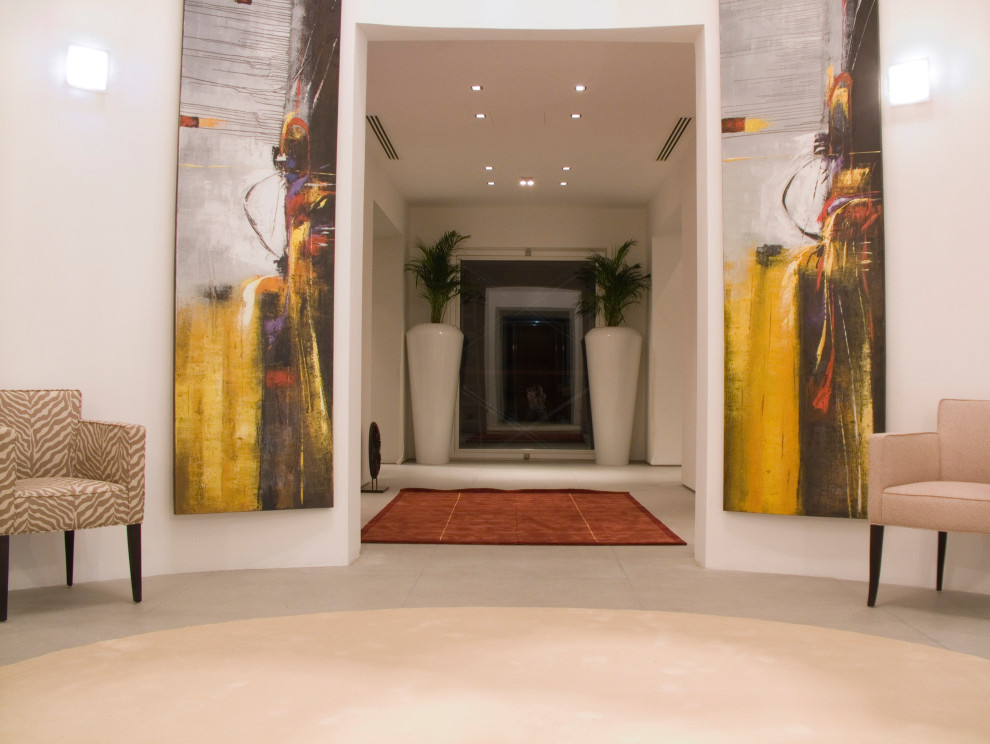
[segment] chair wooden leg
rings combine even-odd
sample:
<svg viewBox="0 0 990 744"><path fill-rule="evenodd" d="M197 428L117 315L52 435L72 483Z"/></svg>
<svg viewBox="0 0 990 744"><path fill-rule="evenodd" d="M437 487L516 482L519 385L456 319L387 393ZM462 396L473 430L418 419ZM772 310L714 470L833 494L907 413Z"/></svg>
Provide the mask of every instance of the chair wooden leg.
<svg viewBox="0 0 990 744"><path fill-rule="evenodd" d="M938 531L938 538L937 567L937 581L936 585L937 591L942 591L944 570L944 563L947 541L947 532L943 531Z"/></svg>
<svg viewBox="0 0 990 744"><path fill-rule="evenodd" d="M141 553L141 524L126 525L131 584L133 601L137 603L142 601Z"/></svg>
<svg viewBox="0 0 990 744"><path fill-rule="evenodd" d="M74 565L74 531L70 530L66 530L64 534L65 555L66 585L71 587L73 585Z"/></svg>
<svg viewBox="0 0 990 744"><path fill-rule="evenodd" d="M8 595L9 557L9 535L0 535L0 622L5 622L7 619Z"/></svg>
<svg viewBox="0 0 990 744"><path fill-rule="evenodd" d="M873 607L875 606L878 591L884 532L884 526L877 524L870 524L870 531L869 583L868 598L868 606Z"/></svg>

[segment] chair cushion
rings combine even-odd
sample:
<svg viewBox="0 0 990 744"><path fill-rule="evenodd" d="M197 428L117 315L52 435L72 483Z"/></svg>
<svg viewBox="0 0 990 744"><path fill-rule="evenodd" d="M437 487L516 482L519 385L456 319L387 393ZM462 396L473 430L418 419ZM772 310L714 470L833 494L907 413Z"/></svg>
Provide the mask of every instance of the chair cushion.
<svg viewBox="0 0 990 744"><path fill-rule="evenodd" d="M13 528L9 534L15 534L82 529L125 523L126 518L127 490L123 485L102 481L61 477L21 479L15 483L13 496L14 508Z"/></svg>
<svg viewBox="0 0 990 744"><path fill-rule="evenodd" d="M81 416L81 393L77 390L0 390L0 423L14 430L16 434L14 446L17 476L21 478L40 478L56 476L68 476L70 472L70 446Z"/></svg>
<svg viewBox="0 0 990 744"><path fill-rule="evenodd" d="M880 495L881 501L879 519L871 518L871 522L944 531L990 533L990 484L953 481L928 481L888 487Z"/></svg>

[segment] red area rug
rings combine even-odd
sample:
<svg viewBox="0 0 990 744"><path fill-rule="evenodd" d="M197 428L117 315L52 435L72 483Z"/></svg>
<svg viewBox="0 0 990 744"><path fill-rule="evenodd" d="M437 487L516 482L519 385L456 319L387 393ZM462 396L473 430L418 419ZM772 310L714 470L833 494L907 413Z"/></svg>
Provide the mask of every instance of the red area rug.
<svg viewBox="0 0 990 744"><path fill-rule="evenodd" d="M368 543L487 544L544 545L682 545L687 544L650 513L627 492L530 489L524 490L471 489L456 491L408 488L403 490L362 529L362 541Z"/></svg>

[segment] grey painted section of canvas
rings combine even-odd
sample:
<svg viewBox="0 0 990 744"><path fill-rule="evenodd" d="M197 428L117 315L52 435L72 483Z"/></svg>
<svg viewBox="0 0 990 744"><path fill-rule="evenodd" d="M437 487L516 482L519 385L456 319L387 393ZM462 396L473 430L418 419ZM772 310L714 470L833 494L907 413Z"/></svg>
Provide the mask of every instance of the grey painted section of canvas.
<svg viewBox="0 0 990 744"><path fill-rule="evenodd" d="M273 260L284 251L285 231L281 181L273 165L271 148L279 144L285 107L293 1L289 0L257 0L250 5L233 4L227 0L186 3L184 21L180 115L223 120L219 127L180 127L177 208L176 302L180 305L212 288L238 284L247 277L274 273ZM249 210L265 240L252 229L244 210Z"/></svg>

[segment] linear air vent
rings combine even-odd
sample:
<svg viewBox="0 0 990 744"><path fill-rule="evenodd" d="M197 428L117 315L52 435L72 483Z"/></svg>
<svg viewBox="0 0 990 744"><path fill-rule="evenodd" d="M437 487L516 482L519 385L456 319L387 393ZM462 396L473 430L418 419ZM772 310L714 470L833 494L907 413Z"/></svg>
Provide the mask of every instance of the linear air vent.
<svg viewBox="0 0 990 744"><path fill-rule="evenodd" d="M665 144L656 159L658 161L666 161L670 156L674 148L677 144L692 119L691 117L681 117L674 127Z"/></svg>
<svg viewBox="0 0 990 744"><path fill-rule="evenodd" d="M392 160L398 160L399 156L391 142L389 137L378 117L373 115L367 115L367 120L377 137L388 158Z"/></svg>

